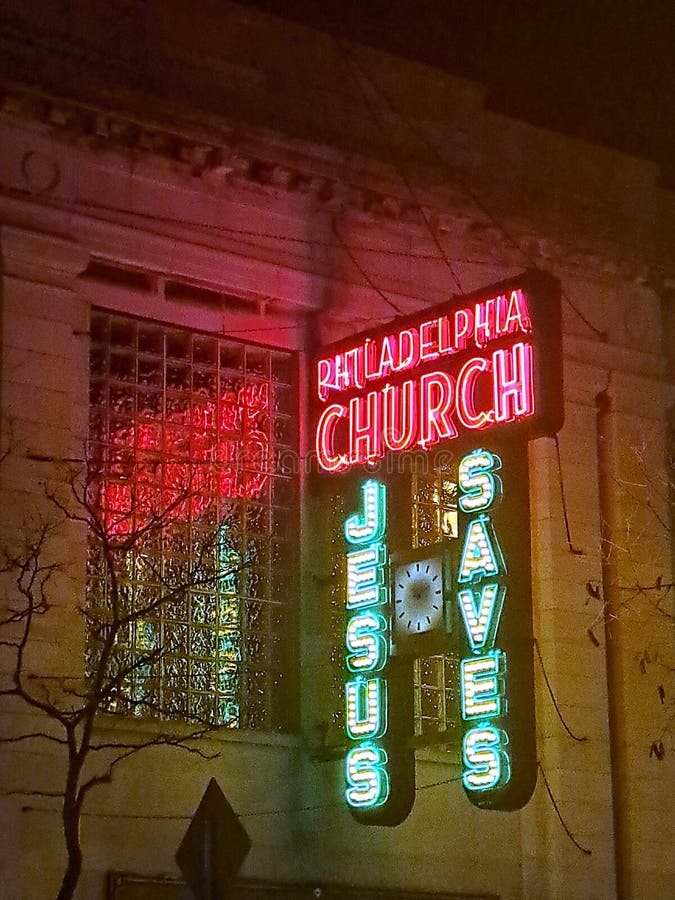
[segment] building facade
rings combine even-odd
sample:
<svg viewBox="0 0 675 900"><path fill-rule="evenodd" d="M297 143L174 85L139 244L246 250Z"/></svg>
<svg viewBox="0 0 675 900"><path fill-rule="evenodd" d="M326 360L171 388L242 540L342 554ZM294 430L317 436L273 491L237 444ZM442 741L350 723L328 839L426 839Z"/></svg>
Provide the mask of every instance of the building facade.
<svg viewBox="0 0 675 900"><path fill-rule="evenodd" d="M665 898L672 895L672 599L673 195L660 187L655 165L489 112L479 86L229 4L10 4L0 14L3 47L0 169L3 575L2 882L9 898L56 896L66 862L62 810L68 752L63 724L83 700L105 652L112 668L81 779L98 778L81 811L83 866L76 897L187 897L174 856L208 782L215 777L252 841L236 888L242 897L421 898ZM407 439L404 406L387 454L376 443L359 373L334 361L367 334L421 333L439 309L488 315L490 299L513 296L525 271L545 273L560 285L561 346L541 351L554 320L529 318L525 307L493 307L505 333L534 337L536 374L561 392L565 422L526 436L501 436L499 412L477 425L485 397L470 387L456 415L479 433L473 443L453 439L447 396L427 390L427 433ZM494 433L503 467L477 466L503 494L503 572L520 566L521 580L501 587L533 627L522 657L511 651L494 679L507 681L501 714L514 716L528 686L507 693L513 664L531 672L535 714L524 730L532 752L522 766L533 790L511 809L470 802L466 650L457 638L477 601L480 578L462 613L460 565L472 489L457 467L475 449L490 453ZM388 723L368 727L369 701L348 688L374 667L389 691L391 797L401 764L408 785L399 822L382 824L349 811L368 791L345 763L353 749L386 756L360 736L383 737ZM435 640L395 640L396 564L415 559L440 562L446 608ZM315 439L333 388L359 409L352 436L364 454ZM387 498L386 529L368 521L368 491ZM346 617L371 588L370 625ZM473 330L474 370L486 371L483 340ZM107 771L112 758L144 741L148 747ZM107 642L116 605L127 615L112 644ZM499 696L478 677L478 702ZM508 506L518 470L520 507ZM191 752L172 745L197 731Z"/></svg>

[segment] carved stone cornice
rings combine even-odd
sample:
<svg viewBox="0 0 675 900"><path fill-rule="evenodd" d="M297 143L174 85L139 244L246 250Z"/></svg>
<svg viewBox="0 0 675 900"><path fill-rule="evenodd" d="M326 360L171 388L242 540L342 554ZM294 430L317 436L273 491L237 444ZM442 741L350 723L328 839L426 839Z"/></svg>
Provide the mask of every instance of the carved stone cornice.
<svg viewBox="0 0 675 900"><path fill-rule="evenodd" d="M218 140L201 128L190 129L153 122L68 99L55 98L32 90L14 87L5 89L0 104L0 112L12 118L43 124L56 138L98 151L107 149L166 160L176 170L192 177L223 180L228 183L248 183L285 193L311 197L314 202L326 208L350 208L380 219L422 222L424 217L413 198L405 199L391 192L349 184L343 178L325 173L331 166L324 157L315 165L290 164L279 158L288 155L280 146L279 137L268 143L272 153L257 153L250 148L257 141L248 134L244 135L233 126L229 130L222 124Z"/></svg>

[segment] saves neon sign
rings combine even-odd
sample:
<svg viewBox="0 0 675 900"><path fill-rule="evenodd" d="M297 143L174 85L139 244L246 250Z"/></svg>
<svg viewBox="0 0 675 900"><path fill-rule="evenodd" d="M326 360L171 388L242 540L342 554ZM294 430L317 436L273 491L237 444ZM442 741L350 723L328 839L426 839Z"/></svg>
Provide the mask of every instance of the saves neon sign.
<svg viewBox="0 0 675 900"><path fill-rule="evenodd" d="M459 509L470 514L457 573L457 600L471 654L462 660L460 666L461 704L462 717L468 726L463 738L463 784L468 791L486 791L509 781L511 768L508 747L508 733L500 724L507 711L505 693L507 661L506 654L496 646L501 614L506 593L504 582L507 566L498 537L489 514L492 507L501 501L502 483L497 471L501 468L501 460L497 455L485 450L476 450L464 457L459 464Z"/></svg>
<svg viewBox="0 0 675 900"><path fill-rule="evenodd" d="M501 441L499 447L473 449L459 458L456 473L458 492L458 538L452 551L456 561L453 570L454 614L459 655L460 712L462 723L462 782L470 801L478 807L508 810L521 808L530 798L536 779L536 744L534 722L534 686L533 681L528 458L526 440Z"/></svg>
<svg viewBox="0 0 675 900"><path fill-rule="evenodd" d="M325 349L314 365L314 381L316 404L314 439L319 468L327 472L341 472L355 465L373 462L387 454L418 450L427 451L440 443L496 428L520 426L531 435L556 433L562 422L561 336L559 286L555 278L532 270L518 277L420 314L400 319L387 329L368 332Z"/></svg>

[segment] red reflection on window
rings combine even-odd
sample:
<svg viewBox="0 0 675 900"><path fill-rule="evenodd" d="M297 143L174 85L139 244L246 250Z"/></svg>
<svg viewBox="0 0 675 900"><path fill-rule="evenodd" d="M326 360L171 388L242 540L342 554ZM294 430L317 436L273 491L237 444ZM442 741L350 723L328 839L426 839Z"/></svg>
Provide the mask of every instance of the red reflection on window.
<svg viewBox="0 0 675 900"><path fill-rule="evenodd" d="M106 482L101 488L101 498L107 526L112 534L125 534L142 527L155 515L166 521L193 520L203 515L216 498L257 498L264 488L268 475L269 440L266 432L269 403L268 384L250 384L222 395L218 403L211 401L186 403L185 411L170 413L162 420L134 424L116 429L111 436L110 461L126 458L128 465L111 466L111 474L121 476L120 482Z"/></svg>

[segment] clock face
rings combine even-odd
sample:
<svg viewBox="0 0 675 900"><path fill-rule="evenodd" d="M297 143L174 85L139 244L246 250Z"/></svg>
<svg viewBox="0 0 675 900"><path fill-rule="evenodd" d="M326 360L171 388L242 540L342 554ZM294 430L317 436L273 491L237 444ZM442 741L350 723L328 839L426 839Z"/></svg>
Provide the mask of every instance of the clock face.
<svg viewBox="0 0 675 900"><path fill-rule="evenodd" d="M394 639L421 634L442 629L444 624L443 558L438 556L398 565L394 571L394 598L393 629Z"/></svg>

